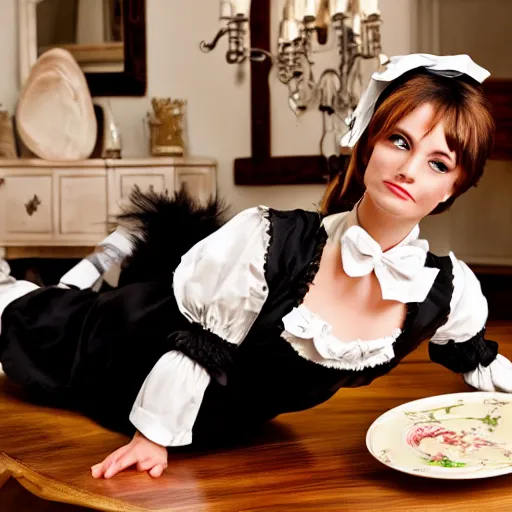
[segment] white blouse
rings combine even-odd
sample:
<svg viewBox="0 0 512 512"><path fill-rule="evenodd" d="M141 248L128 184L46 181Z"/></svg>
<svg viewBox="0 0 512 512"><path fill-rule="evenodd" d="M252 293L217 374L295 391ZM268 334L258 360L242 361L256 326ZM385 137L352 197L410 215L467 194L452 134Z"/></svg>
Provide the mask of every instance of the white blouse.
<svg viewBox="0 0 512 512"><path fill-rule="evenodd" d="M256 207L241 212L217 231L194 246L183 258L174 275L173 287L180 310L192 322L197 322L226 341L238 345L243 341L257 317L267 297L268 289L265 279L264 265L269 243L269 221L266 207ZM179 351L172 351L161 357L147 377L135 401L130 416L132 424L148 438L163 446L176 446L188 444L192 441L192 429L210 378L204 369ZM324 366L358 370L387 362L394 357L393 345L400 333L399 327L379 340L341 342L334 337L328 324L301 304L282 319L286 329L282 335L301 356ZM476 277L470 269L451 254L454 271L454 288L449 319L435 334L431 341L438 344L467 341L483 328L487 318L487 304ZM512 391L512 364L500 354L487 368L481 367L464 375L465 381L478 389ZM324 222L329 238L341 239L344 233L354 222L354 211L327 217ZM417 239L419 231L417 226L401 244L420 246ZM425 290L425 280L432 280L433 274L423 273L420 289Z"/></svg>

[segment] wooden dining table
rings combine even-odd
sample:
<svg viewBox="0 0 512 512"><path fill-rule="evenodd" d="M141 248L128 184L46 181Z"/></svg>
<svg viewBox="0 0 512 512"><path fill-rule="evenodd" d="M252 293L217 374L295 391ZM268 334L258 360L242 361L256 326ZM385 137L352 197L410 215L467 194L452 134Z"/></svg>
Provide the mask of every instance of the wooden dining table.
<svg viewBox="0 0 512 512"><path fill-rule="evenodd" d="M186 449L170 452L168 469L157 480L132 468L108 480L91 478L90 468L129 439L109 431L76 413L33 405L25 400L22 392L4 376L0 376L0 512L55 512L89 510L116 511L212 511L216 512L247 511L417 511L512 511L512 475L472 480L445 480L424 478L396 471L375 459L366 449L365 436L372 422L389 409L410 401L430 396L471 390L461 377L430 361L426 342L388 375L363 388L342 389L328 402L311 410L279 416L252 439L212 452L192 452ZM500 353L512 359L512 323L492 323L486 337L500 342Z"/></svg>

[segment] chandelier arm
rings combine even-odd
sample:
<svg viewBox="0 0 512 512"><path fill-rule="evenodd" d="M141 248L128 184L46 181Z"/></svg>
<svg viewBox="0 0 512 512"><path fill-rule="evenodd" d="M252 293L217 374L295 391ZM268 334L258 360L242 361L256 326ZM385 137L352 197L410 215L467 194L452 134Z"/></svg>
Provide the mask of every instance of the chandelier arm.
<svg viewBox="0 0 512 512"><path fill-rule="evenodd" d="M228 29L227 27L223 27L218 31L213 40L209 43L203 40L199 45L202 52L207 53L208 53L213 50L216 46L219 40L227 33L228 33Z"/></svg>

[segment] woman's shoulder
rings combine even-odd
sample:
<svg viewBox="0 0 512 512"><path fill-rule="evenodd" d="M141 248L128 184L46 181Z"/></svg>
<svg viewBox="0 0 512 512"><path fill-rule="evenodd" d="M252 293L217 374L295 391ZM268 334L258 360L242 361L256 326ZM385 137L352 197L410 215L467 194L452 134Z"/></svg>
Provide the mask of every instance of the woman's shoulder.
<svg viewBox="0 0 512 512"><path fill-rule="evenodd" d="M450 251L448 255L440 256L428 251L425 265L427 266L440 269L440 274L443 274L442 281L449 284L453 289L454 302L456 302L464 295L482 295L481 284L476 274L466 262L457 258L455 254Z"/></svg>
<svg viewBox="0 0 512 512"><path fill-rule="evenodd" d="M296 220L306 219L310 220L315 219L321 221L323 217L321 213L313 209L298 208L290 209L283 209L277 208L267 205L260 204L260 205L249 207L241 211L240 214L257 214L271 217L276 219L291 220L291 221Z"/></svg>
<svg viewBox="0 0 512 512"><path fill-rule="evenodd" d="M439 255L429 250L426 257L425 265L432 268L437 268L441 270L452 270L454 265L454 255L452 258L452 253L445 255Z"/></svg>
<svg viewBox="0 0 512 512"><path fill-rule="evenodd" d="M462 274L470 276L475 274L464 260L458 258L452 251L445 255L439 255L429 250L427 254L425 265L431 267L438 268L442 270L446 270L451 271L454 275L458 274Z"/></svg>
<svg viewBox="0 0 512 512"><path fill-rule="evenodd" d="M242 230L250 219L258 218L263 219L267 226L267 230L272 234L272 239L279 237L280 239L287 238L301 239L305 240L319 231L323 218L321 214L317 211L300 208L292 209L279 209L265 205L260 205L247 208L239 212L230 222L234 225L238 225Z"/></svg>

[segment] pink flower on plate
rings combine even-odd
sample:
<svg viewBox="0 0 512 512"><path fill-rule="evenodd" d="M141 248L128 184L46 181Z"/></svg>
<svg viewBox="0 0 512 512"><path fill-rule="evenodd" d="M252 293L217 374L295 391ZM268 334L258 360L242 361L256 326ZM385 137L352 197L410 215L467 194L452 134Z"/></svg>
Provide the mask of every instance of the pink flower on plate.
<svg viewBox="0 0 512 512"><path fill-rule="evenodd" d="M414 448L418 447L423 439L428 438L435 438L439 436L443 436L443 441L448 444L456 444L456 438L459 436L456 432L449 430L437 424L419 424L414 426L407 432L406 441L408 445Z"/></svg>

